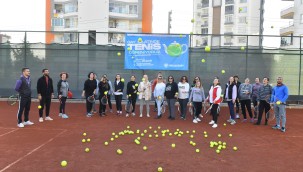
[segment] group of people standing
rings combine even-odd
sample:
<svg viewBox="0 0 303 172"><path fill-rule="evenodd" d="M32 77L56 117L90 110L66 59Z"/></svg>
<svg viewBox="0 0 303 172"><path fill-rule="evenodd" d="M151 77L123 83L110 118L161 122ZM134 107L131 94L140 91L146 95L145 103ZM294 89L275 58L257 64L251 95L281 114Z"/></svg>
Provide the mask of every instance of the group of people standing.
<svg viewBox="0 0 303 172"><path fill-rule="evenodd" d="M156 119L162 118L161 108L165 99L168 106L168 119L172 120L176 120L176 110L175 103L179 102L180 119L186 120L187 108L188 104L193 107L194 111L193 118L193 123L197 123L201 121L202 114L201 113L203 104L210 103L210 112L212 119L209 123L215 129L218 125L218 109L222 101L225 100L229 106L230 117L227 121L232 125L236 124L236 120L239 117L240 105L243 116L243 122L247 122L247 111L251 122L260 125L263 113L269 111L273 103L277 124L272 129L280 129L285 132L286 115L285 109L286 101L288 97L288 88L283 83L283 77L277 77L277 84L274 88L268 83L270 78L264 77L262 85L257 77L254 84L250 84L249 78L246 78L244 83L239 82L239 76L231 76L226 84L224 92L220 86L219 77L215 77L210 87L207 98L200 78L197 75L190 86L187 76L182 76L177 84L172 75L168 76L166 82L161 72L159 72L154 80L149 81L148 75L144 74L141 81L137 84L135 75L130 76L130 80L126 85L126 96L129 102L126 111L126 117L135 116L136 102L138 98L140 104L139 117L143 117L143 107L146 106L146 116L150 118L150 103L153 98L155 101L155 111L157 112ZM116 102L117 115L122 116L122 100L125 84L125 80L118 73L112 83L105 74L98 80L96 73L90 72L87 79L84 84L82 95L86 100L86 116L90 117L97 112L95 102L89 101L89 96L99 100L99 117L106 116L106 105L100 102L104 96L107 100L110 110L108 111L112 113L111 95L113 95ZM20 98L18 114L18 127L24 127L24 125L31 125L34 123L29 121L28 114L30 109L31 95L31 85L29 68L23 68L21 78L16 82L15 90L19 92ZM43 76L38 79L37 85L38 99L40 100L39 113L39 122L43 122L43 112L45 105L46 111L46 116L44 120L53 120L49 115L51 100L54 96L53 82L49 75L48 69L42 69ZM59 116L63 118L69 118L65 111L65 105L69 89L69 85L67 81L68 75L66 72L62 72L58 84L57 82L58 97L60 101ZM251 107L252 102L254 107L258 107L258 113L253 113ZM22 114L24 110L24 122L22 122ZM267 125L267 119L264 124ZM282 119L282 125L279 124ZM129 108L131 104L132 108Z"/></svg>

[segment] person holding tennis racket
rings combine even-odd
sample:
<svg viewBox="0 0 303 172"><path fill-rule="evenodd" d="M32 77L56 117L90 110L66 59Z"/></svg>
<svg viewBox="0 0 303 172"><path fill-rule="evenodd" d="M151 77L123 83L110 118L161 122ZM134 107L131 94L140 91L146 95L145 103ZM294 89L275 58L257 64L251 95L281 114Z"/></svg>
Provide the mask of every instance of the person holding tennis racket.
<svg viewBox="0 0 303 172"><path fill-rule="evenodd" d="M107 78L103 76L100 80L99 85L98 83L99 97L99 103L100 101L99 108L99 116L102 117L107 115L105 113L106 109L106 105L108 101L107 93L108 95L110 90L111 89L109 84Z"/></svg>
<svg viewBox="0 0 303 172"><path fill-rule="evenodd" d="M202 102L206 101L205 100L205 96L203 87L200 81L196 81L195 83L195 87L192 88L191 91L189 99L189 103L192 103L192 105L194 108L193 123L197 123L201 121L201 119L199 117L200 113L202 109Z"/></svg>
<svg viewBox="0 0 303 172"><path fill-rule="evenodd" d="M277 79L277 84L273 89L271 100L272 103L274 103L274 112L276 120L276 125L271 128L276 129L280 129L280 127L281 125L281 130L282 132L286 132L286 127L285 129L286 121L286 101L288 97L288 87L284 84L283 83L283 78L279 76ZM281 124L280 126L280 122L281 121L282 126Z"/></svg>
<svg viewBox="0 0 303 172"><path fill-rule="evenodd" d="M229 79L229 81L225 86L224 98L226 99L229 109L230 115L230 119L227 120L227 122L228 122L232 125L236 124L235 118L234 105L236 101L237 97L237 88L234 77L232 75Z"/></svg>
<svg viewBox="0 0 303 172"><path fill-rule="evenodd" d="M114 84L114 92L116 104L117 111L117 115L122 115L122 100L124 85L124 79L120 77L122 76L120 74L116 74L116 76Z"/></svg>
<svg viewBox="0 0 303 172"><path fill-rule="evenodd" d="M188 101L190 88L188 81L188 78L186 76L182 76L179 83L178 84L178 96L179 96L178 98L180 106L181 115L181 119L184 120L186 120L186 114Z"/></svg>
<svg viewBox="0 0 303 172"><path fill-rule="evenodd" d="M241 84L239 88L238 93L240 101L242 113L244 118L242 122L246 122L247 121L246 110L246 108L250 117L250 122L253 123L254 121L251 108L251 101L252 85L251 86L249 78L246 78L244 83Z"/></svg>
<svg viewBox="0 0 303 172"><path fill-rule="evenodd" d="M272 88L271 85L268 84L269 80L268 76L263 78L263 83L260 87L259 89L259 93L257 98L258 104L259 109L258 120L255 124L256 125L260 125L262 118L263 113L265 110L265 113L269 112L270 108L271 109L270 105L270 101L272 92ZM268 121L265 116L265 125L267 125Z"/></svg>
<svg viewBox="0 0 303 172"><path fill-rule="evenodd" d="M69 85L68 80L67 82L68 74L66 72L62 72L61 74L60 72L60 79L57 84L57 86L58 98L60 102L59 111L59 117L65 119L69 118L67 114L65 112L65 108L67 97L68 97Z"/></svg>
<svg viewBox="0 0 303 172"><path fill-rule="evenodd" d="M212 103L211 108L211 114L213 118L209 123L211 126L212 124L212 128L217 128L218 112L218 108L221 102L221 96L222 90L219 81L219 79L214 79L213 84L210 89L209 91L209 95L205 100L205 105L206 103L207 102Z"/></svg>
<svg viewBox="0 0 303 172"><path fill-rule="evenodd" d="M165 88L166 87L163 81L163 76L161 75L159 75L157 79L157 83L154 90L154 97L156 101L157 105L157 116L154 118L159 119L162 117L161 110L161 105L163 105L164 98Z"/></svg>
<svg viewBox="0 0 303 172"><path fill-rule="evenodd" d="M131 81L130 80L127 84L127 97L128 101L126 105L126 117L129 117L130 112L131 113L133 117L134 115L135 117L135 111L137 96L138 89L138 85L135 80L136 78L133 74L130 79Z"/></svg>
<svg viewBox="0 0 303 172"><path fill-rule="evenodd" d="M86 98L86 109L87 113L86 115L87 117L91 117L92 116L91 109L92 111L93 102L95 101L95 97L94 96L96 93L97 83L95 79L94 78L94 74L93 72L89 72L88 77L89 78L85 81L84 86L82 93L82 97Z"/></svg>
<svg viewBox="0 0 303 172"><path fill-rule="evenodd" d="M20 77L20 79L16 81L15 90L16 91L18 92L20 97L19 102L19 108L17 114L17 125L19 128L23 128L26 125L33 125L34 123L29 120L29 114L31 103L31 88L30 69L26 67L24 68L22 68L22 74ZM22 124L22 115L24 111L24 121Z"/></svg>
<svg viewBox="0 0 303 172"><path fill-rule="evenodd" d="M149 104L151 99L151 84L148 79L148 75L144 74L142 79L142 83L141 81L138 88L139 94L140 110L140 117L143 117L143 105L146 104L147 117L150 117L150 108Z"/></svg>
<svg viewBox="0 0 303 172"><path fill-rule="evenodd" d="M257 120L258 116L258 112L259 108L257 105L258 105L257 98L257 97L259 93L259 89L261 85L260 82L260 78L256 77L258 78L255 78L255 82L252 86L252 101L254 108L254 120Z"/></svg>
<svg viewBox="0 0 303 172"><path fill-rule="evenodd" d="M175 110L176 94L178 91L178 86L176 82L174 82L174 78L171 74L170 76L168 76L167 82L165 90L165 98L167 102L169 110L169 115L168 119L173 120L175 120Z"/></svg>

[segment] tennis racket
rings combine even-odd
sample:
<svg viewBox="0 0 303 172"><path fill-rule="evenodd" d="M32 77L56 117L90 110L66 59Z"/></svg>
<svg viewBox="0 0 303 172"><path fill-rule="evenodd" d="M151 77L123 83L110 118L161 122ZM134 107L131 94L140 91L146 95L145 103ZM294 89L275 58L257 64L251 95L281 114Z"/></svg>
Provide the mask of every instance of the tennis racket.
<svg viewBox="0 0 303 172"><path fill-rule="evenodd" d="M164 114L166 110L167 102L165 101L162 102L161 110L161 114Z"/></svg>
<svg viewBox="0 0 303 172"><path fill-rule="evenodd" d="M67 94L67 98L71 99L72 97L73 99L73 95L72 91L69 90Z"/></svg>
<svg viewBox="0 0 303 172"><path fill-rule="evenodd" d="M103 105L107 105L108 102L107 95L104 95L101 99L101 104Z"/></svg>
<svg viewBox="0 0 303 172"><path fill-rule="evenodd" d="M258 116L259 112L259 107L258 103L255 107L254 105L254 111L256 118Z"/></svg>
<svg viewBox="0 0 303 172"><path fill-rule="evenodd" d="M274 111L272 105L270 108L266 113L266 119L269 121L271 121L275 119Z"/></svg>
<svg viewBox="0 0 303 172"><path fill-rule="evenodd" d="M177 106L177 110L179 115L181 114L180 109L180 104L177 98L176 101L175 106Z"/></svg>
<svg viewBox="0 0 303 172"><path fill-rule="evenodd" d="M90 103L94 103L95 102L95 98L94 95L92 95L87 98L87 99Z"/></svg>
<svg viewBox="0 0 303 172"><path fill-rule="evenodd" d="M131 113L133 109L132 102L130 98L129 98L125 106L125 110L127 113Z"/></svg>
<svg viewBox="0 0 303 172"><path fill-rule="evenodd" d="M189 105L189 111L191 116L193 116L195 112L195 110L192 102L190 102Z"/></svg>
<svg viewBox="0 0 303 172"><path fill-rule="evenodd" d="M8 97L7 102L7 104L12 106L16 104L19 100L19 94L14 94L16 95L10 95L12 96Z"/></svg>

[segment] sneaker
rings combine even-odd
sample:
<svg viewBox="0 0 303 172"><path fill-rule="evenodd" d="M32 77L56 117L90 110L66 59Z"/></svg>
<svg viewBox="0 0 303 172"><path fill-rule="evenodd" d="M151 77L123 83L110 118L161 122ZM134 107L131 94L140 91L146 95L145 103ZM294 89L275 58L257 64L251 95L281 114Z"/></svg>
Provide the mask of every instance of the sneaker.
<svg viewBox="0 0 303 172"><path fill-rule="evenodd" d="M186 118L182 116L183 117L179 117L181 118L179 119L186 120Z"/></svg>
<svg viewBox="0 0 303 172"><path fill-rule="evenodd" d="M233 125L237 123L235 122L237 121L233 120L232 121L230 124Z"/></svg>
<svg viewBox="0 0 303 172"><path fill-rule="evenodd" d="M110 113L113 113L113 111L114 110L110 109Z"/></svg>
<svg viewBox="0 0 303 172"><path fill-rule="evenodd" d="M49 116L45 117L45 120L51 121L54 120L50 117Z"/></svg>
<svg viewBox="0 0 303 172"><path fill-rule="evenodd" d="M150 117L149 113L148 115L147 113L147 117Z"/></svg>
<svg viewBox="0 0 303 172"><path fill-rule="evenodd" d="M233 121L233 120L231 118L226 121L230 123Z"/></svg>
<svg viewBox="0 0 303 172"><path fill-rule="evenodd" d="M240 117L238 113L236 115L236 119L240 119Z"/></svg>
<svg viewBox="0 0 303 172"><path fill-rule="evenodd" d="M64 119L65 119L69 118L67 114L63 114L61 117Z"/></svg>
<svg viewBox="0 0 303 172"><path fill-rule="evenodd" d="M215 122L212 126L212 128L217 128L217 124Z"/></svg>
<svg viewBox="0 0 303 172"><path fill-rule="evenodd" d="M247 122L247 119L243 119L242 122Z"/></svg>
<svg viewBox="0 0 303 172"><path fill-rule="evenodd" d="M215 124L216 123L212 120L208 123L211 125Z"/></svg>
<svg viewBox="0 0 303 172"><path fill-rule="evenodd" d="M92 114L91 113L87 113L86 117L92 117Z"/></svg>
<svg viewBox="0 0 303 172"><path fill-rule="evenodd" d="M193 123L197 123L199 122L195 119L193 119Z"/></svg>
<svg viewBox="0 0 303 172"><path fill-rule="evenodd" d="M57 116L61 117L62 115L62 113L58 113L60 114Z"/></svg>
<svg viewBox="0 0 303 172"><path fill-rule="evenodd" d="M286 131L285 127L282 127L281 130L281 132L286 132Z"/></svg>
<svg viewBox="0 0 303 172"><path fill-rule="evenodd" d="M250 122L253 123L254 121L253 117L252 119L251 117Z"/></svg>
<svg viewBox="0 0 303 172"><path fill-rule="evenodd" d="M201 122L200 118L196 118L197 121L200 122Z"/></svg>
<svg viewBox="0 0 303 172"><path fill-rule="evenodd" d="M129 114L127 112L126 117L129 117Z"/></svg>
<svg viewBox="0 0 303 172"><path fill-rule="evenodd" d="M198 117L203 118L203 115L201 114L198 115L200 116Z"/></svg>
<svg viewBox="0 0 303 172"><path fill-rule="evenodd" d="M20 128L24 128L24 127L23 123L20 123L16 125Z"/></svg>
<svg viewBox="0 0 303 172"><path fill-rule="evenodd" d="M271 128L273 129L281 129L280 126L276 125Z"/></svg>
<svg viewBox="0 0 303 172"><path fill-rule="evenodd" d="M141 113L139 117L142 118L143 116Z"/></svg>
<svg viewBox="0 0 303 172"><path fill-rule="evenodd" d="M33 125L34 123L28 120L29 121L23 122L24 127L26 125Z"/></svg>
<svg viewBox="0 0 303 172"><path fill-rule="evenodd" d="M132 116L135 116L135 113L133 111Z"/></svg>
<svg viewBox="0 0 303 172"><path fill-rule="evenodd" d="M39 119L39 122L43 122L43 118L41 116Z"/></svg>
<svg viewBox="0 0 303 172"><path fill-rule="evenodd" d="M159 119L163 116L161 115L157 116L156 115L155 119Z"/></svg>

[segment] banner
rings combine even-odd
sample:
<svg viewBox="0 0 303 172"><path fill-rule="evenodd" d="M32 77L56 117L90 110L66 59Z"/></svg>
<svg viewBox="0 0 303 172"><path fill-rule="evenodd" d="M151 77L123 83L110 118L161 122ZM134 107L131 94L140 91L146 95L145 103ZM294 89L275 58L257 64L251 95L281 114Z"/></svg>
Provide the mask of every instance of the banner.
<svg viewBox="0 0 303 172"><path fill-rule="evenodd" d="M125 69L134 69L141 70L145 69L158 70L188 70L189 42L189 35L161 35L139 34L126 34L125 47Z"/></svg>

